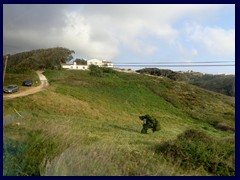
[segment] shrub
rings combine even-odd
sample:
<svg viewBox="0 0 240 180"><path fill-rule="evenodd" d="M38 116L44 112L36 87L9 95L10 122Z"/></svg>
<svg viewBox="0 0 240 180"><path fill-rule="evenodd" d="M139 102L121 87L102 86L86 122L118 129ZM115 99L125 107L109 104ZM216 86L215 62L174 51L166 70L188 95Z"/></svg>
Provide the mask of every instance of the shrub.
<svg viewBox="0 0 240 180"><path fill-rule="evenodd" d="M107 74L113 74L117 72L115 71L111 68L104 67L100 67L95 65L91 65L89 66L90 74L90 75L97 76L97 77L101 77Z"/></svg>
<svg viewBox="0 0 240 180"><path fill-rule="evenodd" d="M103 71L103 73L109 73L112 74L117 72L112 69L113 68L102 67L101 68Z"/></svg>
<svg viewBox="0 0 240 180"><path fill-rule="evenodd" d="M98 66L94 65L90 65L89 67L90 73L90 75L100 77L104 76L103 75L103 70Z"/></svg>
<svg viewBox="0 0 240 180"><path fill-rule="evenodd" d="M234 145L233 141L226 140L226 142L213 140L204 133L203 132L191 129L186 131L182 134L178 136L177 140L173 141L166 142L156 147L156 152L164 155L168 159L172 159L175 161L179 161L182 168L190 169L188 168L196 169L202 166L204 170L214 175L230 176L235 175L235 166L233 161L235 154ZM233 162L229 163L229 161L231 158Z"/></svg>

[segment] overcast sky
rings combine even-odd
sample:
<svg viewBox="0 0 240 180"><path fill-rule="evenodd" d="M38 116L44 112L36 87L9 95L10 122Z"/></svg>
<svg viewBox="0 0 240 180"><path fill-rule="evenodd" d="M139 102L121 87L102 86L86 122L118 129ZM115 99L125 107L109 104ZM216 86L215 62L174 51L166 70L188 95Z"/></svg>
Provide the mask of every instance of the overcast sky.
<svg viewBox="0 0 240 180"><path fill-rule="evenodd" d="M35 4L29 5L24 4L16 5L5 5L3 7L3 53L13 53L35 49L55 47L64 47L76 51L75 58L84 58L89 59L94 58L111 60L115 63L134 63L139 62L143 63L164 62L177 62L222 61L235 61L235 5L171 5L158 4L150 5L132 5L128 4L124 5L75 5L71 4L67 5L39 5ZM177 70L191 70L209 73L226 73L235 74L235 67L201 67L173 68L169 67L168 69Z"/></svg>

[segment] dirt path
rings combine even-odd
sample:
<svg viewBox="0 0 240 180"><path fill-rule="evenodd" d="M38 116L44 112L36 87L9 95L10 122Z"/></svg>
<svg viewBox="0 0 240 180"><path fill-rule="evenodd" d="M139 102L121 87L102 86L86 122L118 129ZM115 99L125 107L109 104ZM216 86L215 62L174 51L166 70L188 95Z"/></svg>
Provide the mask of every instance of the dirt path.
<svg viewBox="0 0 240 180"><path fill-rule="evenodd" d="M42 75L43 71L37 71L37 73L41 82L41 84L39 86L35 87L30 87L26 90L21 92L19 92L12 94L3 95L3 100L13 99L13 98L25 96L32 94L34 94L41 91L45 90L49 84L48 83L47 79L43 74Z"/></svg>

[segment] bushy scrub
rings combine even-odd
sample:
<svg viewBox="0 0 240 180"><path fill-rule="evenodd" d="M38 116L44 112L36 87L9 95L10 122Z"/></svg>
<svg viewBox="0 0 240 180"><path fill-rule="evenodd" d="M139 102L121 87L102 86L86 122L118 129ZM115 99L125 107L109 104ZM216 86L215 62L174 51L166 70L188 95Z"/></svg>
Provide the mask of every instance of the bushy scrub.
<svg viewBox="0 0 240 180"><path fill-rule="evenodd" d="M179 162L182 168L190 169L188 168L196 169L202 166L204 170L214 175L225 176L231 176L235 175L235 164L234 162L235 158L234 144L234 140L215 140L211 138L204 133L196 130L190 129L179 135L177 139L173 141L166 142L156 147L156 152L164 155L168 159L172 159Z"/></svg>
<svg viewBox="0 0 240 180"><path fill-rule="evenodd" d="M101 67L101 68L103 71L103 73L115 74L117 72L115 71L111 68L105 67Z"/></svg>
<svg viewBox="0 0 240 180"><path fill-rule="evenodd" d="M102 77L107 74L112 74L116 72L111 68L104 67L100 67L95 65L91 65L89 66L90 74L90 75L98 77Z"/></svg>
<svg viewBox="0 0 240 180"><path fill-rule="evenodd" d="M94 65L90 65L89 67L90 73L90 75L94 76L101 77L103 76L103 72L101 68L98 66Z"/></svg>

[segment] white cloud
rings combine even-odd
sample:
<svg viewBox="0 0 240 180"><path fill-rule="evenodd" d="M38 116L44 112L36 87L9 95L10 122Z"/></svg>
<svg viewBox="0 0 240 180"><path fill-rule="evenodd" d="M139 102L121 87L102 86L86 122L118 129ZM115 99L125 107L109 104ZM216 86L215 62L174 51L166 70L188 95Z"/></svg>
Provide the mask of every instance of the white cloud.
<svg viewBox="0 0 240 180"><path fill-rule="evenodd" d="M80 14L76 13L66 13L66 19L67 25L63 28L62 33L62 40L61 44L65 44L68 47L75 50L76 52L85 58L92 58L96 57L98 58L109 59L114 57L118 54L117 41L113 38L101 28L94 29L94 28L85 18L85 17Z"/></svg>
<svg viewBox="0 0 240 180"><path fill-rule="evenodd" d="M235 30L233 29L226 30L222 28L218 27L207 27L209 26L204 27L200 25L196 24L190 24L192 25L188 25L186 29L189 39L205 48L206 51L213 55L222 55L234 57L235 55Z"/></svg>
<svg viewBox="0 0 240 180"><path fill-rule="evenodd" d="M172 23L178 19L191 14L198 14L204 11L215 10L219 9L222 5L168 5L163 5L84 5L83 11L81 12L85 17L88 23L92 28L92 34L98 34L100 35L99 31L102 32L107 29L108 34L116 40L125 46L137 55L149 55L154 54L158 50L157 46L148 41L142 40L149 37L170 43L178 38L179 34L177 30L172 27ZM196 50L192 50L191 52L185 52L188 50L184 50L183 54L196 54ZM115 43L116 47L119 44Z"/></svg>
<svg viewBox="0 0 240 180"><path fill-rule="evenodd" d="M171 44L175 46L176 46L178 50L181 54L183 57L184 58L190 59L193 58L198 55L198 53L197 49L194 48L188 49L182 45L179 41L175 41Z"/></svg>
<svg viewBox="0 0 240 180"><path fill-rule="evenodd" d="M94 58L113 59L121 53L121 47L123 46L139 56L151 55L156 53L159 47L157 44L179 42L173 46L177 48L184 57L194 57L199 53L195 47L189 49L183 46L180 41L181 34L177 28L172 25L182 18L204 18L224 7L224 5L201 5L197 4L193 5L175 5L169 4L137 5L129 4L127 5L56 5L47 5L43 6L27 5L4 5L4 44L11 44L33 48L44 48L58 46L62 46L74 50L77 54L83 58ZM232 51L231 43L234 32L225 30L220 28L199 27L195 26L189 29L188 34L191 40L204 46L212 53L225 51L225 53ZM27 13L26 9L30 9L32 13ZM44 18L42 19L40 14L44 14ZM153 43L153 41L158 41L158 43ZM21 15L23 15L19 18L15 18Z"/></svg>

